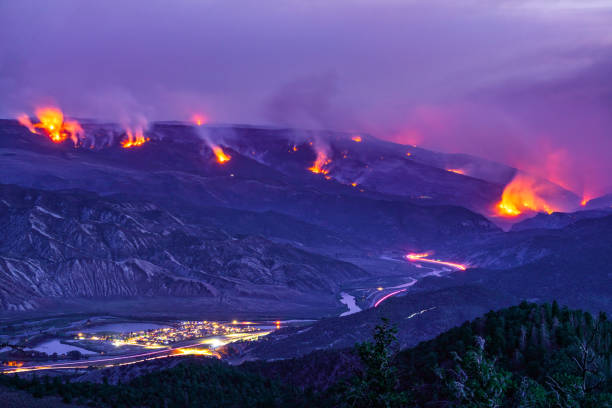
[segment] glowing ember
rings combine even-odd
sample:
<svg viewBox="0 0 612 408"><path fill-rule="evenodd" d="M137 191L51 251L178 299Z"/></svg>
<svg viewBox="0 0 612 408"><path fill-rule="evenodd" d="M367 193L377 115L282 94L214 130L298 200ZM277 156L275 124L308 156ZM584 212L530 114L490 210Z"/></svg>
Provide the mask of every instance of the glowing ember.
<svg viewBox="0 0 612 408"><path fill-rule="evenodd" d="M556 210L541 197L541 188L538 188L536 181L526 176L518 174L506 187L503 192L501 201L496 205L495 210L500 216L509 217L514 217L528 211L543 212L550 214Z"/></svg>
<svg viewBox="0 0 612 408"><path fill-rule="evenodd" d="M212 149L216 157L217 162L221 164L225 163L231 159L231 156L227 155L222 149L220 146L212 146Z"/></svg>
<svg viewBox="0 0 612 408"><path fill-rule="evenodd" d="M582 199L580 205L582 206L586 206L586 205L590 200L590 198L586 198L586 197Z"/></svg>
<svg viewBox="0 0 612 408"><path fill-rule="evenodd" d="M409 152L408 153L407 151L406 156L410 156L413 154Z"/></svg>
<svg viewBox="0 0 612 408"><path fill-rule="evenodd" d="M206 123L206 118L202 115L198 114L194 114L192 117L192 121L198 126L200 126Z"/></svg>
<svg viewBox="0 0 612 408"><path fill-rule="evenodd" d="M145 137L142 129L138 128L134 132L130 129L126 130L126 136L127 138L121 141L121 146L124 148L129 148L133 147L140 146L149 141L151 139Z"/></svg>
<svg viewBox="0 0 612 408"><path fill-rule="evenodd" d="M446 169L447 171L462 175L466 174L465 173L463 170L459 169Z"/></svg>
<svg viewBox="0 0 612 408"><path fill-rule="evenodd" d="M50 138L55 143L60 143L69 138L72 140L75 146L79 144L79 135L83 134L83 129L77 121L64 119L64 115L60 109L53 107L37 108L35 113L40 123L33 124L28 116L24 114L20 115L17 119L19 123L27 128L31 133L38 134L43 134Z"/></svg>
<svg viewBox="0 0 612 408"><path fill-rule="evenodd" d="M296 147L294 144L292 148L293 152L299 151L298 150L297 145Z"/></svg>
<svg viewBox="0 0 612 408"><path fill-rule="evenodd" d="M436 264L451 267L463 271L467 269L467 266L462 264L450 262L443 261L434 259L427 258L432 254L426 253L411 253L404 256L409 260L415 262L415 261Z"/></svg>
<svg viewBox="0 0 612 408"><path fill-rule="evenodd" d="M352 188L353 187L357 187L355 186L359 185L355 182L351 183Z"/></svg>
<svg viewBox="0 0 612 408"><path fill-rule="evenodd" d="M362 140L361 136L356 135L358 136L353 136L351 139L352 141L357 142L362 142Z"/></svg>
<svg viewBox="0 0 612 408"><path fill-rule="evenodd" d="M328 159L326 155L323 151L318 151L317 153L317 157L312 167L308 168L309 171L316 174L321 174L325 175L329 173L329 171L324 167L327 166L330 162L331 164L331 159Z"/></svg>
<svg viewBox="0 0 612 408"><path fill-rule="evenodd" d="M36 134L39 132L37 132L28 115L24 114L23 114L17 117L17 119L20 124L25 127L32 133Z"/></svg>

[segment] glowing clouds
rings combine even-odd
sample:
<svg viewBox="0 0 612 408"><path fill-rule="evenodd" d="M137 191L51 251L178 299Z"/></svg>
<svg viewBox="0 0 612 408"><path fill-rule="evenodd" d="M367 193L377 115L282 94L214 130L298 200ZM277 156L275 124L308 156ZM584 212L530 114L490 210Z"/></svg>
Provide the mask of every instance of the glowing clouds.
<svg viewBox="0 0 612 408"><path fill-rule="evenodd" d="M76 147L79 143L79 138L83 133L83 129L77 121L73 120L65 120L63 112L60 109L53 107L36 108L35 114L39 123L32 123L28 115L24 114L20 115L17 119L19 123L28 129L32 133L45 135L55 143L61 143L70 138Z"/></svg>
<svg viewBox="0 0 612 408"><path fill-rule="evenodd" d="M503 217L515 217L526 212L545 212L549 214L557 210L543 198L543 187L539 185L534 179L525 175L517 174L514 178L505 188L502 194L501 201L494 207L497 214Z"/></svg>

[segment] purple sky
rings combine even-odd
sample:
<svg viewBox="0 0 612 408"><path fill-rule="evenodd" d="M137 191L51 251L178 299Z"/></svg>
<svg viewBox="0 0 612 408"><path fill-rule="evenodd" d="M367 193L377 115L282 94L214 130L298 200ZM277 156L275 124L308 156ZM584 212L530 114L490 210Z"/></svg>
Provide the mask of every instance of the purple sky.
<svg viewBox="0 0 612 408"><path fill-rule="evenodd" d="M203 112L214 122L266 124L369 132L379 137L449 152L466 152L519 166L550 178L577 192L593 195L612 188L612 6L608 0L467 0L463 1L445 0L336 0L102 1L4 1L0 1L0 117L12 117L44 103L58 104L68 115L109 119L125 122L162 119L187 119L195 112Z"/></svg>

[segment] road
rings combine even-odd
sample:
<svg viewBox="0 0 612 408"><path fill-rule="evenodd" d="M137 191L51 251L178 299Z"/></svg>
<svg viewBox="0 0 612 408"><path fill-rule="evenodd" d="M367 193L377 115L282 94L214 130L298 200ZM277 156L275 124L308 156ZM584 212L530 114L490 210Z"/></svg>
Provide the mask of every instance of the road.
<svg viewBox="0 0 612 408"><path fill-rule="evenodd" d="M251 333L244 333L244 336L235 336L221 335L208 338L201 338L179 342L165 348L139 353L135 353L110 357L97 357L84 360L39 364L35 363L27 363L20 367L10 367L8 366L0 367L0 373L6 374L12 373L47 370L84 369L91 367L102 367L131 364L153 359L164 358L179 355L184 355L193 354L202 355L219 356L212 346L205 346L210 345L219 346L243 339L248 339ZM259 332L260 335L265 332Z"/></svg>
<svg viewBox="0 0 612 408"><path fill-rule="evenodd" d="M90 358L90 359L74 361L66 361L48 364L38 364L32 363L31 365L25 364L21 367L4 367L0 368L0 372L5 373L25 372L32 371L48 370L71 369L84 369L91 367L109 366L123 364L130 364L156 358L160 358L169 357L173 355L182 354L180 350L188 349L200 344L202 340L192 341L188 344L183 344L179 346L173 346L159 350L155 350L142 353L115 356L111 357ZM214 355L212 349L210 355Z"/></svg>
<svg viewBox="0 0 612 408"><path fill-rule="evenodd" d="M467 265L430 258L430 253L411 253L404 256L405 259L411 262L425 263L425 264L438 266L448 268L452 271L464 271L467 269ZM374 298L371 304L371 307L377 307L386 300L403 292L407 291L407 287L414 285L418 280L411 277L412 281L402 285L386 288L388 290L379 290L383 296ZM433 275L440 276L444 269L434 270L428 275ZM392 289L392 292L387 291Z"/></svg>

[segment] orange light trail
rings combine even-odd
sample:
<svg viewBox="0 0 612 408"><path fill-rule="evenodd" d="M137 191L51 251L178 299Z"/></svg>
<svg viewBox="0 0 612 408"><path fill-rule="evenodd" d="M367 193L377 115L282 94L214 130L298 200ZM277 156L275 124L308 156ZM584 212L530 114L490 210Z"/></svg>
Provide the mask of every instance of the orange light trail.
<svg viewBox="0 0 612 408"><path fill-rule="evenodd" d="M415 262L422 262L435 264L447 266L460 270L465 271L467 268L467 266L462 264L449 262L426 258L431 255L428 253L411 253L404 256L409 260Z"/></svg>
<svg viewBox="0 0 612 408"><path fill-rule="evenodd" d="M379 306L382 302L389 298L405 291L406 291L406 289L402 289L390 293L384 296L377 301L374 305L375 308Z"/></svg>

